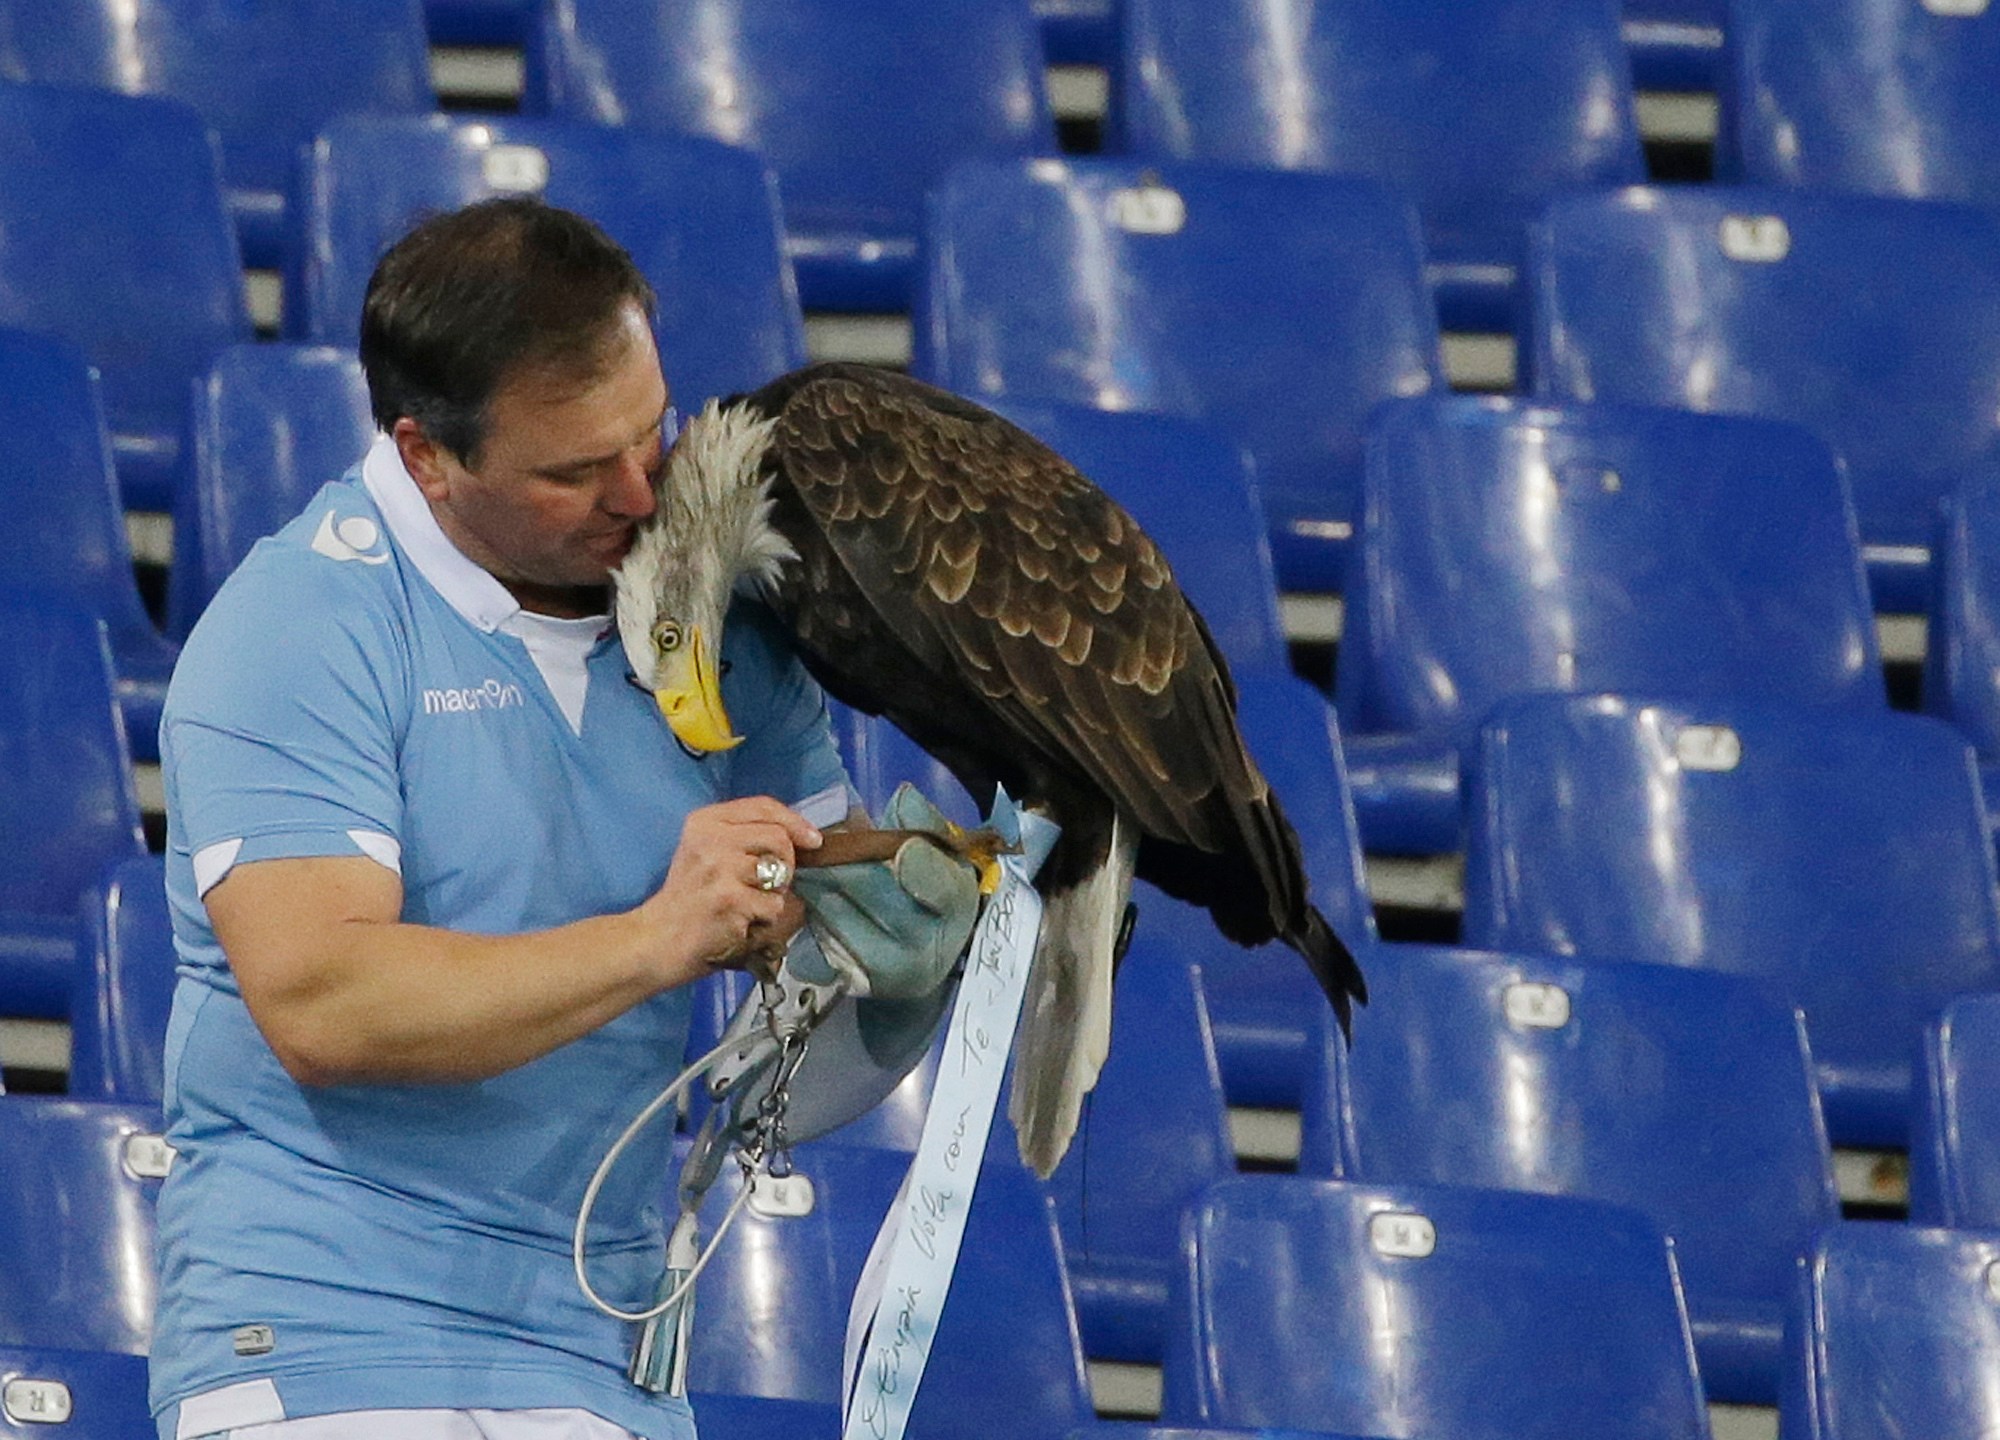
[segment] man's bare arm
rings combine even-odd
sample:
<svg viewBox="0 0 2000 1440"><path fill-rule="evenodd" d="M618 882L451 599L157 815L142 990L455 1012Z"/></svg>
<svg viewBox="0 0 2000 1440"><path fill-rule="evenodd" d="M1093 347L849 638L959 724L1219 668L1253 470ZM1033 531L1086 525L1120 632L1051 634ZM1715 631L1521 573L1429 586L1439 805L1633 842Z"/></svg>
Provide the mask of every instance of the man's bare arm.
<svg viewBox="0 0 2000 1440"><path fill-rule="evenodd" d="M491 937L401 923L402 886L397 874L363 857L272 860L240 864L206 894L209 916L253 1017L286 1071L303 1084L464 1082L490 1078L579 1038L655 994L743 960L749 950L779 947L803 918L798 900L788 892L762 893L752 882L758 856L787 859L819 842L813 827L773 799L746 799L706 807L691 814L661 890L633 910L523 935Z"/></svg>

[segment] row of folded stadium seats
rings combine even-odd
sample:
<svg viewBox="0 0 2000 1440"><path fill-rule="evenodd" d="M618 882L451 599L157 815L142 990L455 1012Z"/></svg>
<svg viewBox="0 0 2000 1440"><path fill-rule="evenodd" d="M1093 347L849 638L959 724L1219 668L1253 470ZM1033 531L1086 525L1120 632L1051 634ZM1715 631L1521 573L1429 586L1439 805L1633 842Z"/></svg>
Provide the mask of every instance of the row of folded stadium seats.
<svg viewBox="0 0 2000 1440"><path fill-rule="evenodd" d="M1623 34L1641 87L1663 90L1700 90L1712 87L1722 40L1723 0L1625 0ZM1034 0L1033 8L1049 60L1056 65L1110 66L1120 53L1119 0ZM433 44L512 47L525 44L541 0L425 0L426 25Z"/></svg>
<svg viewBox="0 0 2000 1440"><path fill-rule="evenodd" d="M1288 953L1234 951L1188 910L1148 891L1123 975L1113 1055L1076 1160L1056 1177L1087 1334L1099 1353L1129 1358L1158 1351L1164 1260L1180 1203L1231 1164L1223 1101L1301 1110L1307 1172L1567 1190L1645 1205L1679 1242L1712 1391L1768 1399L1776 1282L1800 1236L1832 1213L1827 1141L1916 1149L1916 1213L2000 1225L1928 1196L1977 1196L2000 1168L2000 1127L1961 1112L1985 1087L1942 1081L1910 1062L1926 1026L1960 994L2000 989L2000 911L1986 821L1964 742L1926 718L1719 700L1681 707L1548 695L1502 708L1474 750L1466 941L1485 955L1374 944L1334 731L1325 704L1289 676L1245 675L1245 731L1303 832L1315 898L1357 946L1378 993L1348 1058L1316 1020L1321 1002ZM85 910L85 967L68 962L74 1092L156 1097L172 965L157 856L129 860ZM876 803L903 777L948 796L951 782L886 726L843 715L840 736L858 787ZM1962 1003L1928 1043L1934 1063L2000 1052L1952 1038L1969 1013ZM869 1128L907 1145L922 1083ZM736 997L720 992L703 1022L712 1035ZM4 633L32 633L27 615L8 615ZM1993 1146L1961 1161L1954 1146Z"/></svg>
<svg viewBox="0 0 2000 1440"><path fill-rule="evenodd" d="M1507 328L1523 223L1558 191L1644 180L1632 77L1615 0L1510 0L1469 10L1446 0L1224 5L1211 0L1124 0L1111 67L1110 148L1139 158L1367 173L1402 188L1422 215L1447 322L1454 328ZM759 149L781 177L801 287L813 308L896 309L908 300L922 192L954 158L1054 154L1058 143L1044 88L1045 51L1028 0L902 0L863 7L680 0L551 0L525 17L525 112L702 135ZM416 115L435 109L417 0L226 11L178 0L108 6L101 0L13 0L0 10L0 77L159 95L189 101L219 133L232 210L252 264L274 267L292 239L285 224L293 151L343 113ZM1993 141L2000 117L1984 81L2000 49L2000 21L1944 0L1735 0L1718 171L1742 181L1990 202L2000 196Z"/></svg>
<svg viewBox="0 0 2000 1440"><path fill-rule="evenodd" d="M1739 1206L1695 1234L1660 1223L1658 1198L1618 1195L1622 1180L1495 1187L1480 1179L1223 1176L1193 1186L1142 1282L1164 1290L1156 1328L1167 1421L1360 1435L1449 1434L1484 1440L1560 1440L1582 1433L1647 1440L1703 1438L1730 1325L1752 1337L1760 1385L1780 1407L1785 1440L1883 1440L1892 1435L1972 1436L2000 1421L1992 1386L1978 1382L2000 1358L1993 1298L2000 1229L1836 1220L1824 1203L1825 1181L1802 1166L1792 1180L1809 1197L1770 1217ZM151 1330L152 1282L152 1198L175 1157L160 1138L158 1108L87 1099L0 1098L0 1340L1 1436L67 1416L91 1440L145 1436L142 1365ZM799 1148L785 1188L756 1192L704 1275L689 1376L695 1393L790 1401L797 1434L833 1433L847 1300L908 1161L907 1151L823 1141ZM1009 1435L1056 1439L1091 1419L1079 1256L1062 1205L1003 1152L1004 1133L983 1168L960 1261L913 1418L913 1435L983 1437L1004 1414ZM1566 1024L1591 1037L1597 1064L1657 1067L1641 1003L1619 1012L1620 966L1579 981L1582 1003ZM1681 1113L1649 1170L1672 1183L1672 1156L1700 1157L1699 1116ZM1499 1006L1498 976L1468 967L1460 991ZM708 1233L745 1182L732 1171L708 1199ZM1698 1025L1675 1015L1683 1051L1699 1045ZM1721 1261L1755 1270L1714 1283ZM1545 992L1529 1029L1549 1030Z"/></svg>
<svg viewBox="0 0 2000 1440"><path fill-rule="evenodd" d="M1361 425L1380 401L1444 388L1439 331L1410 214L1392 193L1355 178L1094 159L962 164L931 191L915 310L917 372L962 392L1181 414L1217 423L1254 453L1281 583L1293 590L1340 590L1359 486ZM1528 230L1524 345L1530 390L1550 398L1603 399L1788 418L1830 442L1847 465L1878 610L1921 609L1936 500L1992 454L2000 409L2000 218L1940 202L1703 187L1610 191L1557 201ZM351 344L373 258L420 213L508 190L533 190L599 218L657 283L668 375L684 402L748 387L804 359L803 325L768 183L752 156L706 142L553 122L431 120L345 120L320 137L306 163L305 260L290 271L289 329L299 338ZM137 508L173 508L190 385L223 346L249 338L240 283L197 124L171 125L159 102L0 86L1 322L68 335L100 366L125 495ZM146 141L93 166L45 164L64 132L109 130Z"/></svg>

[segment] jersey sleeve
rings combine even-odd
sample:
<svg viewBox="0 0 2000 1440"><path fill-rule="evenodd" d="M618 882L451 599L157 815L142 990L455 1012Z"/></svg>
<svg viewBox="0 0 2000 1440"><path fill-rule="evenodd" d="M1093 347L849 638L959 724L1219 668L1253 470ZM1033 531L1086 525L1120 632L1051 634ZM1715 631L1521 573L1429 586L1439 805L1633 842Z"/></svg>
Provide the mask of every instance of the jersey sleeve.
<svg viewBox="0 0 2000 1440"><path fill-rule="evenodd" d="M403 812L397 766L399 714L407 713L405 643L381 597L358 585L286 583L288 566L252 564L221 591L186 644L170 687L162 725L162 758L172 841L192 856L198 893L205 893L234 865L260 859L363 855L398 870Z"/></svg>
<svg viewBox="0 0 2000 1440"><path fill-rule="evenodd" d="M762 602L737 600L725 624L723 693L725 705L744 742L730 753L729 789L733 796L769 795L795 807L817 826L843 820L856 799L833 737L826 697L796 655L781 623Z"/></svg>

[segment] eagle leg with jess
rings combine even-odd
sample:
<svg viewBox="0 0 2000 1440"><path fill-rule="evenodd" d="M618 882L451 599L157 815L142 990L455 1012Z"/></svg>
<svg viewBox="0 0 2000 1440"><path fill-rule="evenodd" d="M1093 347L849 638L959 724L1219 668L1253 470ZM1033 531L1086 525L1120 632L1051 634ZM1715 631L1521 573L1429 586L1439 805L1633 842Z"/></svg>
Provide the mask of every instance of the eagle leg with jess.
<svg viewBox="0 0 2000 1440"><path fill-rule="evenodd" d="M1229 669L1160 551L1125 511L1048 447L985 408L889 370L825 363L709 407L688 426L663 467L658 507L617 576L619 632L632 664L685 744L712 751L733 742L714 673L724 615L737 593L758 595L790 631L801 659L829 694L857 710L887 717L980 797L1002 787L1063 831L1036 881L1047 905L1017 1045L1011 1111L1025 1161L1045 1176L1060 1162L1109 1046L1112 973L1134 875L1210 913L1221 934L1246 947L1280 939L1302 955L1346 1029L1366 990L1350 950L1310 902L1298 837L1241 739Z"/></svg>

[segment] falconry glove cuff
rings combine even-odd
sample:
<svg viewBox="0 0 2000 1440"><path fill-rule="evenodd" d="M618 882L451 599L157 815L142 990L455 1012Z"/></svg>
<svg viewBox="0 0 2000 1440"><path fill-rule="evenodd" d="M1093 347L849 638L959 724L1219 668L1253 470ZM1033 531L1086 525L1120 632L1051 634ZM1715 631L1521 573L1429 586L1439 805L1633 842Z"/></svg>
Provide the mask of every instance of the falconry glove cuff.
<svg viewBox="0 0 2000 1440"><path fill-rule="evenodd" d="M799 869L792 885L806 905L809 926L830 971L820 974L803 973L814 966L808 946L794 952L791 962L805 980L826 984L838 973L857 996L885 999L914 999L931 993L949 977L967 945L979 913L981 897L977 867L953 851L920 838L910 838L887 860ZM877 823L883 829L918 830L944 838L949 828L944 816L914 787L905 783L893 794Z"/></svg>

